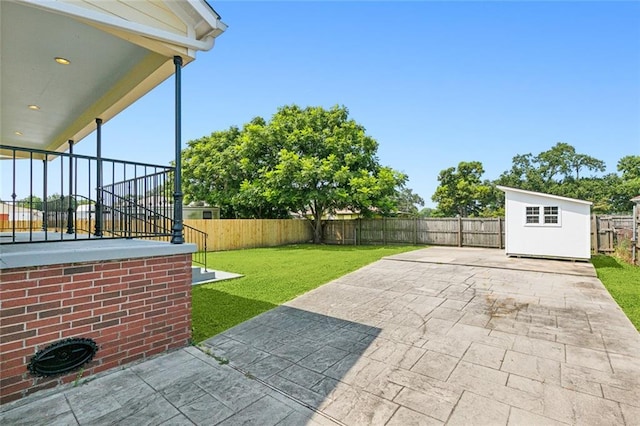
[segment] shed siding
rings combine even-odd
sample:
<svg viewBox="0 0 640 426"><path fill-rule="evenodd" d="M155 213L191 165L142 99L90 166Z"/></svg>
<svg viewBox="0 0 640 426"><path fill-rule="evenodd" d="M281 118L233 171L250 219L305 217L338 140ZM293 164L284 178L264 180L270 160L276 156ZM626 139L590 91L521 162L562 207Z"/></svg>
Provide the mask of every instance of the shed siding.
<svg viewBox="0 0 640 426"><path fill-rule="evenodd" d="M584 259L590 259L590 208L588 204L577 203L566 200L555 199L533 194L527 194L507 191L506 196L506 255L524 255ZM560 226L542 225L526 225L526 206L558 206L560 210L559 215Z"/></svg>

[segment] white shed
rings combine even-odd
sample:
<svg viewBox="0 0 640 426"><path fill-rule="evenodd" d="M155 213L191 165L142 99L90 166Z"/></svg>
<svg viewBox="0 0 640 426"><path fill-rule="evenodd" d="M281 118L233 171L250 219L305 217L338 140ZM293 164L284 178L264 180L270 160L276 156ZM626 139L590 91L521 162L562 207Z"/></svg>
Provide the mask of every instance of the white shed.
<svg viewBox="0 0 640 426"><path fill-rule="evenodd" d="M591 202L548 194L501 186L497 187L505 193L505 247L507 256L522 256L570 259L589 260L591 255L590 238L591 227L590 220L590 212Z"/></svg>

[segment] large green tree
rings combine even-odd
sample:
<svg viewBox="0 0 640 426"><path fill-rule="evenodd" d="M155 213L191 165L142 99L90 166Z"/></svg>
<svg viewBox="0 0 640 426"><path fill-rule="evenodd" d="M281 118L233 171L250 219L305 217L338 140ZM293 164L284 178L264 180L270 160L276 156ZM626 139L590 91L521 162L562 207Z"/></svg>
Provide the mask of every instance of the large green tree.
<svg viewBox="0 0 640 426"><path fill-rule="evenodd" d="M220 206L222 218L279 218L288 217L288 212L285 207L269 202L263 192L255 187L260 181L264 170L273 166L275 156L272 152L275 148L269 146L267 135L268 131L265 120L258 116L241 128L233 126L226 130L213 132L210 136L187 142L188 146L183 152L183 188L186 203L193 201L205 201L211 205Z"/></svg>
<svg viewBox="0 0 640 426"><path fill-rule="evenodd" d="M365 133L365 129L349 117L347 108L336 106L328 110L320 107L301 108L293 105L280 108L272 118L269 124L270 131L268 139L279 146L277 161L274 167L264 171L263 177L257 186L263 190L267 200L286 207L291 211L310 214L314 233L314 242L320 242L322 235L321 219L326 213L345 208L360 212L364 215L370 214L374 209L384 214L396 209L394 199L396 188L403 185L407 179L406 175L381 165L377 157L378 143Z"/></svg>
<svg viewBox="0 0 640 426"><path fill-rule="evenodd" d="M580 174L586 171L593 172L603 172L605 168L604 162L589 155L578 153L573 146L566 143L559 142L551 148L534 156L530 153L514 156L511 169L503 173L494 183L534 191L551 193L564 196L575 197L573 193L578 186L574 185L562 185L573 181L579 181L586 176Z"/></svg>
<svg viewBox="0 0 640 426"><path fill-rule="evenodd" d="M475 161L469 162L460 162L457 167L451 167L440 172L438 177L439 185L431 199L438 204L438 213L447 216L454 216L458 215L463 217L474 216L479 216L491 201L493 196L493 189L490 182L481 180L484 170L481 162Z"/></svg>
<svg viewBox="0 0 640 426"><path fill-rule="evenodd" d="M517 155L513 158L511 169L502 173L494 183L529 190L593 201L593 213L603 213L624 212L630 210L631 206L629 200L634 192L640 191L640 180L634 180L634 176L640 173L640 156L624 156L618 164L618 170L623 176L611 173L600 176L594 174L606 171L604 162L594 157L577 152L573 146L565 143L558 143L550 149L542 152L535 156L531 154Z"/></svg>
<svg viewBox="0 0 640 426"><path fill-rule="evenodd" d="M226 131L212 133L209 137L191 141L183 152L184 164L184 191L186 200L203 200L221 207L223 217L282 217L293 211L311 217L315 242L321 242L323 214L347 207L366 216L374 212L386 214L396 209L396 194L406 181L406 175L381 165L377 157L378 143L365 133L365 129L348 116L348 109L336 106L328 110L320 107L301 108L295 105L281 107L268 121L258 117L241 129L233 127Z"/></svg>

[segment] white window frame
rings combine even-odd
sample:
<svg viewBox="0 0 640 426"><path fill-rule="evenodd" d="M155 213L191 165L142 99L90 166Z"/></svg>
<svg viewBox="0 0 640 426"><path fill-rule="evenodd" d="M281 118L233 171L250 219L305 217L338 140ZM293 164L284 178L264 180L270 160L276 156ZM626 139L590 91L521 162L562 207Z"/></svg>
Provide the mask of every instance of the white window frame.
<svg viewBox="0 0 640 426"><path fill-rule="evenodd" d="M536 225L540 224L540 206L526 206L525 209L525 224L530 226L532 225ZM534 221L529 221L531 220L536 220Z"/></svg>
<svg viewBox="0 0 640 426"><path fill-rule="evenodd" d="M558 205L539 205L529 204L525 206L524 215L524 225L528 227L561 227L561 214L562 208ZM553 217L557 218L557 222L547 222L548 219ZM530 218L534 217L537 216L537 222L529 222Z"/></svg>

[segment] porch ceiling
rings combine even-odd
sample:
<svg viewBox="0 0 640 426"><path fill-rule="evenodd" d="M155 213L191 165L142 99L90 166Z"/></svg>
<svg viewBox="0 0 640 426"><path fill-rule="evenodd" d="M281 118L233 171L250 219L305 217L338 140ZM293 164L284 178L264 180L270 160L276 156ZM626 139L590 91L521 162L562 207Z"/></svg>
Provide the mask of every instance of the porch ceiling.
<svg viewBox="0 0 640 426"><path fill-rule="evenodd" d="M155 2L146 6L146 16L138 11L127 12L108 10L84 9L73 4L23 0L15 2L0 1L2 58L0 69L1 110L0 115L0 143L4 145L60 151L66 151L68 140L79 141L95 129L95 117L107 121L174 73L173 55L181 55L185 64L193 60L197 50L206 50L213 46L213 38L221 33L226 27L212 9L203 7L204 2ZM56 57L68 59L71 63L63 66L55 61ZM167 29L153 24L171 22ZM120 2L109 2L102 5L116 6ZM172 104L172 98L168 103L168 109ZM152 15L160 11L160 16Z"/></svg>

